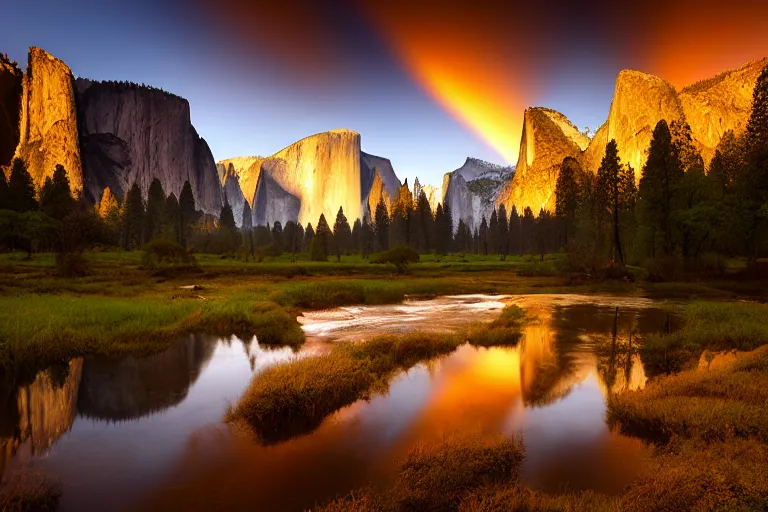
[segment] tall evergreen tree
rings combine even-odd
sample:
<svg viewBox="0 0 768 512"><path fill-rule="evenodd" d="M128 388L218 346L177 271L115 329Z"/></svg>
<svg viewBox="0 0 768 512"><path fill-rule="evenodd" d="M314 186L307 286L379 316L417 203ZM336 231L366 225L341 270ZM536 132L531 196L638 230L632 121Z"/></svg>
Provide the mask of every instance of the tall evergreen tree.
<svg viewBox="0 0 768 512"><path fill-rule="evenodd" d="M390 236L389 231L390 225L390 221L386 205L382 197L376 207L375 214L375 223L374 227L376 243L376 250L382 251L389 249L389 240Z"/></svg>
<svg viewBox="0 0 768 512"><path fill-rule="evenodd" d="M180 230L182 245L186 247L188 243L188 239L191 232L191 228L197 218L197 215L195 207L195 200L189 180L184 182L179 198L180 222Z"/></svg>
<svg viewBox="0 0 768 512"><path fill-rule="evenodd" d="M294 254L297 250L297 233L298 231L296 223L292 221L288 221L283 228L282 238L285 251Z"/></svg>
<svg viewBox="0 0 768 512"><path fill-rule="evenodd" d="M677 191L684 173L679 161L674 157L672 145L672 137L668 125L665 120L660 120L654 130L648 153L648 159L643 169L638 192L641 219L651 236L648 242L652 258L657 255L656 249L658 245L664 255L672 256L677 244L673 223L673 213L677 206L676 201Z"/></svg>
<svg viewBox="0 0 768 512"><path fill-rule="evenodd" d="M18 157L13 160L10 177L8 183L9 209L18 212L23 212L37 210L38 206L35 196L34 182L28 171L26 162Z"/></svg>
<svg viewBox="0 0 768 512"><path fill-rule="evenodd" d="M4 172L0 169L0 210L10 209L10 200L8 188L8 184L6 176Z"/></svg>
<svg viewBox="0 0 768 512"><path fill-rule="evenodd" d="M451 251L453 244L452 216L449 203L446 201L446 205L438 204L435 220L435 229L436 249L439 254L447 254Z"/></svg>
<svg viewBox="0 0 768 512"><path fill-rule="evenodd" d="M533 212L530 207L525 207L521 222L520 235L521 243L521 254L533 253L535 243L535 220Z"/></svg>
<svg viewBox="0 0 768 512"><path fill-rule="evenodd" d="M179 204L175 194L171 193L166 199L163 209L162 226L159 235L166 239L177 243L181 243L180 228L180 213Z"/></svg>
<svg viewBox="0 0 768 512"><path fill-rule="evenodd" d="M162 230L164 218L164 211L166 199L162 185L159 179L155 178L151 183L149 188L144 219L145 223L144 230L144 237L146 243L162 234Z"/></svg>
<svg viewBox="0 0 768 512"><path fill-rule="evenodd" d="M231 231L235 231L237 229L232 209L230 204L225 200L225 201L220 211L219 220L219 226L224 229L227 229Z"/></svg>
<svg viewBox="0 0 768 512"><path fill-rule="evenodd" d="M248 255L255 256L255 248L252 225L252 212L248 201L244 201L241 227L243 242L243 248L247 256Z"/></svg>
<svg viewBox="0 0 768 512"><path fill-rule="evenodd" d="M75 202L73 198L67 173L62 165L56 165L53 176L46 179L40 195L40 209L52 218L60 220L67 216L75 208Z"/></svg>
<svg viewBox="0 0 768 512"><path fill-rule="evenodd" d="M472 252L471 248L472 242L472 232L462 218L460 219L458 225L454 243L457 251L463 253Z"/></svg>
<svg viewBox="0 0 768 512"><path fill-rule="evenodd" d="M478 233L478 254L484 255L488 255L488 224L484 215L482 218L480 227Z"/></svg>
<svg viewBox="0 0 768 512"><path fill-rule="evenodd" d="M509 230L507 213L505 205L501 204L499 207L497 216L498 222L496 240L497 238L497 244L498 252L504 256L506 256L508 252L508 232Z"/></svg>
<svg viewBox="0 0 768 512"><path fill-rule="evenodd" d="M612 229L614 250L620 264L624 265L625 261L621 241L620 216L621 208L623 202L621 177L624 173L618 154L617 142L613 139L607 144L605 154L602 159L597 175L598 187L602 192L601 197L603 203L599 206L608 212Z"/></svg>
<svg viewBox="0 0 768 512"><path fill-rule="evenodd" d="M278 255L282 254L285 248L285 242L283 234L283 230L282 225L280 221L274 221L271 232L272 237L273 249L273 254L277 256Z"/></svg>
<svg viewBox="0 0 768 512"><path fill-rule="evenodd" d="M316 232L311 244L310 251L310 258L314 261L327 261L329 248L333 234L323 214L321 214L318 223Z"/></svg>
<svg viewBox="0 0 768 512"><path fill-rule="evenodd" d="M488 234L487 236L488 240L489 252L493 254L499 254L499 250L498 233L498 221L497 212L494 207L488 225Z"/></svg>
<svg viewBox="0 0 768 512"><path fill-rule="evenodd" d="M752 111L747 126L745 136L745 153L746 165L740 177L737 188L742 211L742 216L746 221L748 229L746 234L748 255L751 265L756 264L761 248L765 241L768 224L768 66L766 66L758 78L753 94Z"/></svg>
<svg viewBox="0 0 768 512"><path fill-rule="evenodd" d="M418 197L416 206L414 227L416 227L415 240L415 246L418 251L425 253L429 253L434 247L434 219L430 204L424 191L420 190Z"/></svg>
<svg viewBox="0 0 768 512"><path fill-rule="evenodd" d="M519 254L523 255L521 241L521 218L518 213L516 208L513 204L510 216L508 231L508 245L510 253Z"/></svg>
<svg viewBox="0 0 768 512"><path fill-rule="evenodd" d="M121 217L120 208L117 200L109 187L105 187L97 209L97 215L101 218L105 231L105 238L108 243L117 245L120 244L120 235Z"/></svg>
<svg viewBox="0 0 768 512"><path fill-rule="evenodd" d="M306 228L304 234L302 245L302 252L309 252L311 248L311 244L315 236L315 232L313 227L311 223L308 223Z"/></svg>
<svg viewBox="0 0 768 512"><path fill-rule="evenodd" d="M362 249L361 244L361 238L362 224L360 219L356 219L354 223L351 231L350 252L354 254L360 253Z"/></svg>
<svg viewBox="0 0 768 512"><path fill-rule="evenodd" d="M360 242L361 244L361 253L363 258L367 258L374 250L375 240L374 227L369 223L367 219L364 219L361 228Z"/></svg>
<svg viewBox="0 0 768 512"><path fill-rule="evenodd" d="M121 211L121 243L124 249L129 250L141 247L143 240L144 214L144 206L141 191L137 183L135 182L126 194Z"/></svg>
<svg viewBox="0 0 768 512"><path fill-rule="evenodd" d="M351 230L347 219L343 211L343 207L339 207L335 221L333 231L333 242L335 253L339 262L342 254L347 254L349 251L351 240Z"/></svg>
<svg viewBox="0 0 768 512"><path fill-rule="evenodd" d="M573 236L575 228L576 215L579 199L579 186L577 181L577 177L581 172L581 168L577 160L572 157L565 157L560 167L560 172L557 180L555 192L556 199L555 204L555 214L561 227L563 235L563 243L567 246L569 239L569 235Z"/></svg>

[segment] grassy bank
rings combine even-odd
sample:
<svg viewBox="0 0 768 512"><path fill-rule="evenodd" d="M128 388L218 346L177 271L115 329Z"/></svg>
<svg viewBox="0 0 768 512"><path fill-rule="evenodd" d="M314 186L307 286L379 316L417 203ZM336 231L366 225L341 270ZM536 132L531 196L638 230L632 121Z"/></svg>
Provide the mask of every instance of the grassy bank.
<svg viewBox="0 0 768 512"><path fill-rule="evenodd" d="M467 331L451 334L419 333L380 336L365 342L338 343L330 353L316 357L297 359L285 364L270 368L255 377L240 401L227 415L227 420L239 428L252 432L262 443L274 443L314 430L327 416L375 391L385 391L391 377L399 371L406 370L420 362L450 353L467 340L471 343L481 345L517 344L521 337L521 329L527 318L522 308L512 305L504 308L499 317L482 329L484 334L478 334L480 327L474 326Z"/></svg>
<svg viewBox="0 0 768 512"><path fill-rule="evenodd" d="M444 355L454 350L463 340L458 336L414 333L409 335L379 337L365 343L339 345L329 354L295 360L287 364L269 368L255 378L237 405L227 414L227 421L252 432L262 443L273 443L312 431L331 413L368 395L372 390L385 388L390 377L397 371L409 368L420 361Z"/></svg>
<svg viewBox="0 0 768 512"><path fill-rule="evenodd" d="M550 512L635 512L732 510L737 511L763 510L768 504L768 480L764 478L768 468L768 450L765 445L754 445L743 440L711 444L695 441L678 442L655 455L641 474L621 495L611 496L586 490L551 494L530 489L521 484L518 478L519 468L525 458L521 441L497 437L468 436L464 438L448 439L440 444L414 447L403 460L392 485L382 489L363 488L316 508L316 512L409 512L426 511L491 512L527 511Z"/></svg>
<svg viewBox="0 0 768 512"><path fill-rule="evenodd" d="M679 372L696 364L703 351L750 350L768 343L768 304L741 302L695 302L683 306L676 311L681 317L682 325L680 329L670 334L661 334L648 336L641 347L640 352L647 373L651 375Z"/></svg>
<svg viewBox="0 0 768 512"><path fill-rule="evenodd" d="M706 441L723 441L733 437L754 438L768 443L768 351L768 347L763 347L752 352L739 354L735 362L710 370L689 371L651 382L642 390L624 393L609 397L608 405L609 419L627 433L666 439L676 436L701 438Z"/></svg>

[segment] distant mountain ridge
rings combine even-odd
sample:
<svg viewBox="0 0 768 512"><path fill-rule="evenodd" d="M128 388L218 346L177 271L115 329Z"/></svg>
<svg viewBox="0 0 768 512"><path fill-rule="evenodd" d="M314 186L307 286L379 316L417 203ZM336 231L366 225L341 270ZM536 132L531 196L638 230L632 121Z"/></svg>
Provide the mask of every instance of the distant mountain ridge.
<svg viewBox="0 0 768 512"><path fill-rule="evenodd" d="M402 186L390 159L363 152L360 133L343 128L308 136L269 156L247 156L215 161L208 146L191 123L189 102L181 97L153 87L122 82L76 80L67 65L41 49L31 47L26 72L4 57L0 57L0 169L7 173L13 156L25 158L37 188L53 173L56 163L66 166L73 189L96 203L107 188L120 200L135 181L146 195L151 180L158 177L167 193L179 194L185 180L191 183L198 209L216 216L226 200L232 207L237 224L254 225L293 220L314 225L322 213L331 225L340 206L349 220L371 217L380 200L390 205ZM609 141L616 138L621 160L633 166L638 180L654 126L661 118L670 122L683 119L691 125L693 141L708 164L722 135L728 130L743 131L749 118L752 92L758 76L768 59L761 59L677 90L662 78L630 69L620 72L617 78L608 118L591 139L561 113L542 106L525 109L518 162L515 166L504 166L469 157L459 168L445 174L439 187L414 182L414 200L423 191L434 210L439 203L451 205L455 228L461 219L473 230L499 206L519 210L554 209L554 190L563 157L573 156L587 169L595 173Z"/></svg>

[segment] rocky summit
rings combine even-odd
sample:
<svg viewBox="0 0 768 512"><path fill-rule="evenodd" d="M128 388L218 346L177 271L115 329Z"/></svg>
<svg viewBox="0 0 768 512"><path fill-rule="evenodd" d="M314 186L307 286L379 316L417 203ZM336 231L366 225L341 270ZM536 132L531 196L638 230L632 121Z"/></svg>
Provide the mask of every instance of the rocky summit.
<svg viewBox="0 0 768 512"><path fill-rule="evenodd" d="M190 181L199 210L217 216L224 202L231 204L237 225L252 226L292 221L316 223L322 213L331 225L341 205L348 219L371 218L380 200L389 205L398 197L402 185L389 159L361 151L361 134L344 128L308 136L268 157L248 156L215 161L207 144L191 124L189 103L182 97L151 87L122 82L102 82L73 77L68 65L35 46L30 51L26 72L0 54L0 169L7 171L14 156L26 159L36 187L40 187L59 163L67 169L72 187L96 204L106 191L120 200L135 181L146 196L151 180L158 178L167 193L179 194L185 181ZM750 113L752 93L759 73L768 62L765 58L678 90L662 78L629 69L618 74L608 118L591 139L560 113L541 106L526 109L517 166L503 167L469 157L462 166L446 174L439 188L414 181L413 196L416 201L423 191L434 211L439 203L450 203L455 229L461 219L473 230L499 206L522 211L529 206L536 215L542 209L554 209L554 194L561 161L568 156L578 159L585 169L596 173L608 142L616 138L621 160L633 167L639 180L654 127L659 120L686 121L691 127L692 138L707 164L726 130L743 131Z"/></svg>

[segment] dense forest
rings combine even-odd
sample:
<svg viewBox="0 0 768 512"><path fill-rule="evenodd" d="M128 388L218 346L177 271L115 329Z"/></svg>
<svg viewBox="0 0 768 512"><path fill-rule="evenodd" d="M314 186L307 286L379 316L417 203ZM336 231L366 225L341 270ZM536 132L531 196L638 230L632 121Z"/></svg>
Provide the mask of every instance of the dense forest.
<svg viewBox="0 0 768 512"><path fill-rule="evenodd" d="M63 264L82 262L82 250L95 245L118 246L126 250L139 249L158 240L179 246L182 251L223 254L257 260L286 253L308 253L312 260L324 261L350 254L368 255L404 245L419 253L469 253L491 255L566 253L567 271L620 277L628 265L644 266L655 279L672 279L686 272L715 276L723 271L725 258L742 257L754 268L768 246L768 67L761 74L754 91L752 112L744 134L725 133L708 168L692 141L690 127L683 121L668 123L663 120L656 125L644 167L638 171L621 162L615 140L608 143L598 171L582 168L577 160L568 157L562 162L557 182L555 211L507 210L501 205L473 231L462 219L454 230L450 204L439 204L434 212L423 192L416 198L405 184L389 206L382 199L368 218L349 221L340 207L332 226L322 214L316 224L276 223L247 230L237 228L231 207L226 201L217 219L195 210L195 199L188 181L178 197L166 194L157 178L151 184L145 201L138 185L134 184L120 203L108 188L96 208L73 196L65 168L59 165L38 191L22 159L14 159L9 177L0 172L0 244L5 250L55 251ZM252 213L246 202L242 217L249 219Z"/></svg>

